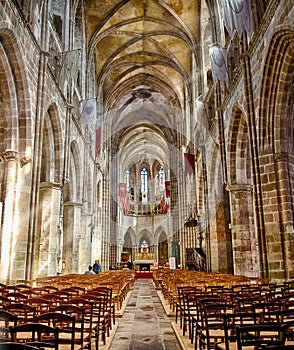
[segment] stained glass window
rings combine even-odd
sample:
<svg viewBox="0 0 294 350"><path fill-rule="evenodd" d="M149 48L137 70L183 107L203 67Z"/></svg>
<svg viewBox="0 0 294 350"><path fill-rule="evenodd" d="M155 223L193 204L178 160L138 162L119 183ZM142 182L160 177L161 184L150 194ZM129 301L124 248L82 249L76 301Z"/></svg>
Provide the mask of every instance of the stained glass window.
<svg viewBox="0 0 294 350"><path fill-rule="evenodd" d="M147 193L148 191L148 172L146 168L144 168L146 167L142 168L141 173L141 193Z"/></svg>
<svg viewBox="0 0 294 350"><path fill-rule="evenodd" d="M160 167L159 174L159 189L161 192L164 191L165 187L165 173L162 167Z"/></svg>

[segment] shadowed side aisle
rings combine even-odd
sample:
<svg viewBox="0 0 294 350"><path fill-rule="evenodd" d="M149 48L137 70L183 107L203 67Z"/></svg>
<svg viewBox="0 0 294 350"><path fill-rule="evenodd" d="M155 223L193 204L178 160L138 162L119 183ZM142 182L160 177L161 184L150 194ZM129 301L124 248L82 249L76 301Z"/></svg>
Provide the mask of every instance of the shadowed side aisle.
<svg viewBox="0 0 294 350"><path fill-rule="evenodd" d="M117 320L118 328L109 350L159 350L163 349L170 350L181 350L171 325L173 318L167 316L162 306L161 302L153 285L152 279L138 279L135 283L132 293L125 311L123 317Z"/></svg>

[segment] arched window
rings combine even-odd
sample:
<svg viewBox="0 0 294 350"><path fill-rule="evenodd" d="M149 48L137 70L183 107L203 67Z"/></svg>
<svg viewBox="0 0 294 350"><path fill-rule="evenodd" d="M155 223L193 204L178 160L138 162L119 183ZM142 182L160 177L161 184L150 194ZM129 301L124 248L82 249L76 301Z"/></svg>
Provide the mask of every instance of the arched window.
<svg viewBox="0 0 294 350"><path fill-rule="evenodd" d="M155 194L158 195L163 192L164 192L165 188L165 174L164 170L162 166L161 165L157 175L155 177L154 184L155 190Z"/></svg>
<svg viewBox="0 0 294 350"><path fill-rule="evenodd" d="M141 193L143 194L147 194L148 192L148 172L146 168L144 168L146 167L142 168L141 173L141 184L140 182L141 189Z"/></svg>
<svg viewBox="0 0 294 350"><path fill-rule="evenodd" d="M165 173L162 167L160 167L159 174L159 188L160 192L164 191L165 187Z"/></svg>
<svg viewBox="0 0 294 350"><path fill-rule="evenodd" d="M130 190L130 173L128 169L125 174L125 181L127 188L127 192L131 191Z"/></svg>

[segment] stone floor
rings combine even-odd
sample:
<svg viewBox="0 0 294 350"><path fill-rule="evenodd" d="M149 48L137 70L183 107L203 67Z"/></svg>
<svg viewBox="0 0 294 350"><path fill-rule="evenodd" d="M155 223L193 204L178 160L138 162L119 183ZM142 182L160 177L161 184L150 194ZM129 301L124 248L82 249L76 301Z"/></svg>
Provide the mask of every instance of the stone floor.
<svg viewBox="0 0 294 350"><path fill-rule="evenodd" d="M180 346L172 326L174 322L174 317L167 314L163 307L160 299L151 279L137 279L122 317L117 319L118 326L109 348L111 350L181 350Z"/></svg>

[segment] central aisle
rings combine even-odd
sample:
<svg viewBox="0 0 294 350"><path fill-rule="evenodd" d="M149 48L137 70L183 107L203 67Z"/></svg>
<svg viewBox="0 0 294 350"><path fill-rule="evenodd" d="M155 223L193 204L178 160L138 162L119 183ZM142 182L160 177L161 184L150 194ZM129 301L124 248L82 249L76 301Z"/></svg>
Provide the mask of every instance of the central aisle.
<svg viewBox="0 0 294 350"><path fill-rule="evenodd" d="M117 319L118 328L109 350L181 350L180 346L172 329L171 323L175 319L166 315L156 291L153 285L152 279L137 279L126 309L122 318Z"/></svg>

